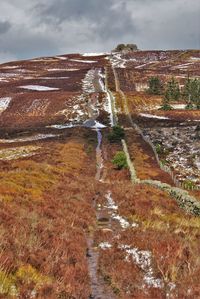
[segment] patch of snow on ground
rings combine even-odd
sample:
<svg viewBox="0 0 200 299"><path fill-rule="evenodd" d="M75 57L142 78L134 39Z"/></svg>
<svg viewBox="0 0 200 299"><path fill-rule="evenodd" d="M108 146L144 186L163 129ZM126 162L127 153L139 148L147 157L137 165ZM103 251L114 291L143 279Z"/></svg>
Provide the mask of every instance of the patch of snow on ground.
<svg viewBox="0 0 200 299"><path fill-rule="evenodd" d="M71 123L68 124L60 124L48 126L46 127L50 128L61 129L65 129L75 127L77 126Z"/></svg>
<svg viewBox="0 0 200 299"><path fill-rule="evenodd" d="M56 56L55 58L62 60L67 60L69 58L62 56Z"/></svg>
<svg viewBox="0 0 200 299"><path fill-rule="evenodd" d="M200 61L200 57L192 57L189 59L196 61Z"/></svg>
<svg viewBox="0 0 200 299"><path fill-rule="evenodd" d="M75 62L88 63L95 63L98 61L86 60L72 59L69 60Z"/></svg>
<svg viewBox="0 0 200 299"><path fill-rule="evenodd" d="M192 62L188 63L177 65L170 68L173 69L182 69L189 68L187 67L193 64L193 62Z"/></svg>
<svg viewBox="0 0 200 299"><path fill-rule="evenodd" d="M19 67L20 66L5 66L0 68L4 69L15 69Z"/></svg>
<svg viewBox="0 0 200 299"><path fill-rule="evenodd" d="M168 166L176 170L176 182L183 182L189 180L200 186L200 171L197 165L199 154L199 140L197 137L197 126L178 126L180 127L152 128L144 129L143 132L144 136L150 140L156 148L156 144L160 144L166 151L169 151L168 155L165 157Z"/></svg>
<svg viewBox="0 0 200 299"><path fill-rule="evenodd" d="M111 96L105 84L104 83L103 79L105 78L105 75L101 73L101 71L100 69L98 74L99 76L99 85L101 86L102 92L105 92L106 93L107 101L104 106L104 110L109 113L110 117L110 122L111 126L114 126L114 118L113 114L112 101Z"/></svg>
<svg viewBox="0 0 200 299"><path fill-rule="evenodd" d="M47 69L47 71L66 71L66 69L61 68L63 69L59 68L53 68L51 69Z"/></svg>
<svg viewBox="0 0 200 299"><path fill-rule="evenodd" d="M0 82L8 82L10 81L0 78Z"/></svg>
<svg viewBox="0 0 200 299"><path fill-rule="evenodd" d="M185 109L186 107L186 105L184 104L172 104L171 107L175 109Z"/></svg>
<svg viewBox="0 0 200 299"><path fill-rule="evenodd" d="M93 55L94 57L97 56L102 56L110 54L108 53L85 53L81 55L83 56L87 56L85 57L90 56L92 57Z"/></svg>
<svg viewBox="0 0 200 299"><path fill-rule="evenodd" d="M107 249L111 248L112 246L110 243L106 242L101 242L99 245L100 248L104 250Z"/></svg>
<svg viewBox="0 0 200 299"><path fill-rule="evenodd" d="M71 72L80 70L81 69L73 68L68 68L70 69L66 69L66 71L71 71Z"/></svg>
<svg viewBox="0 0 200 299"><path fill-rule="evenodd" d="M21 86L18 88L29 89L27 90L42 91L54 91L59 90L59 88L47 87L48 86L33 85L29 85L25 86Z"/></svg>
<svg viewBox="0 0 200 299"><path fill-rule="evenodd" d="M150 251L142 250L137 249L139 248L131 248L131 246L127 245L122 245L121 244L120 249L125 250L126 254L126 260L129 262L131 257L133 261L139 268L145 272L144 277L144 281L147 286L157 288L163 288L164 286L162 279L156 278L154 276L152 265L152 255Z"/></svg>
<svg viewBox="0 0 200 299"><path fill-rule="evenodd" d="M106 126L95 120L88 120L84 122L83 125L83 126L94 129L101 129L106 127Z"/></svg>
<svg viewBox="0 0 200 299"><path fill-rule="evenodd" d="M150 64L154 63L154 61L151 61L146 63L135 67L135 69L139 69L144 67Z"/></svg>
<svg viewBox="0 0 200 299"><path fill-rule="evenodd" d="M154 115L150 114L140 113L139 115L143 117L150 118L159 119L166 120L170 118L167 117Z"/></svg>
<svg viewBox="0 0 200 299"><path fill-rule="evenodd" d="M117 213L118 209L118 207L114 201L112 197L112 193L109 191L105 196L107 200L107 203L105 207L106 207L111 210L112 210L112 219L117 220L120 224L120 226L124 229L131 227L137 227L138 225L139 224L135 223L130 224L125 218L121 216Z"/></svg>
<svg viewBox="0 0 200 299"><path fill-rule="evenodd" d="M6 97L4 98L0 98L0 113L1 113L7 109L12 99L11 97Z"/></svg>
<svg viewBox="0 0 200 299"><path fill-rule="evenodd" d="M94 69L91 69L86 73L85 77L82 81L82 89L84 93L93 93L95 92L95 88L93 83L95 76L95 71Z"/></svg>
<svg viewBox="0 0 200 299"><path fill-rule="evenodd" d="M127 61L126 59L123 59L121 54L119 53L113 53L109 58L111 63L113 67L119 68L123 68L127 67L125 65Z"/></svg>
<svg viewBox="0 0 200 299"><path fill-rule="evenodd" d="M57 137L59 135L49 134L38 134L34 136L29 136L21 138L22 137L11 139L0 139L0 143L7 143L24 142L33 141L40 140L44 139Z"/></svg>

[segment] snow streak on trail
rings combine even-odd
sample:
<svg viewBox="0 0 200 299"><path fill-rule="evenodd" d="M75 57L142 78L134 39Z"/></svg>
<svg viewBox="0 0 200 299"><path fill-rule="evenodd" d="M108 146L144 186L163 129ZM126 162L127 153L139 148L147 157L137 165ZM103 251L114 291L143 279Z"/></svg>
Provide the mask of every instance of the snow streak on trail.
<svg viewBox="0 0 200 299"><path fill-rule="evenodd" d="M103 166L103 160L101 147L102 139L102 134L100 129L95 130L97 131L97 139L98 143L96 149L96 156L97 168L96 177L95 175L96 180L101 181L101 177Z"/></svg>

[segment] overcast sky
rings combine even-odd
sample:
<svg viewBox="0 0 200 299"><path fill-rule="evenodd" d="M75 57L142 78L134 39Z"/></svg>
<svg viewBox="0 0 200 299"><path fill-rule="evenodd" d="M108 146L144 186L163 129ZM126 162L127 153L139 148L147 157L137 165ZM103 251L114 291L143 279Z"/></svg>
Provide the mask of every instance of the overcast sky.
<svg viewBox="0 0 200 299"><path fill-rule="evenodd" d="M79 52L96 52L109 51L115 47L118 43L136 43L140 49L200 49L200 0L0 0L0 62L12 60L59 54Z"/></svg>

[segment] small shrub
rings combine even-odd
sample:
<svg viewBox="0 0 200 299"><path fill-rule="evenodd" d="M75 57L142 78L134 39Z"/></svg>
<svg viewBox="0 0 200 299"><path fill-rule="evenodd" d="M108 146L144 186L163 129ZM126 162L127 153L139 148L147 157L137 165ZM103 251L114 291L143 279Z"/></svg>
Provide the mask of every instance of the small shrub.
<svg viewBox="0 0 200 299"><path fill-rule="evenodd" d="M172 106L168 104L164 103L161 107L161 108L158 109L161 110L165 110L163 111L173 110Z"/></svg>
<svg viewBox="0 0 200 299"><path fill-rule="evenodd" d="M122 151L120 151L116 153L113 160L112 159L112 163L116 166L118 170L120 170L124 168L127 168L128 167L126 157L124 152Z"/></svg>
<svg viewBox="0 0 200 299"><path fill-rule="evenodd" d="M111 143L116 143L121 141L121 139L123 139L125 135L124 129L122 127L118 126L115 126L112 128L112 132L108 135L108 139L110 142Z"/></svg>

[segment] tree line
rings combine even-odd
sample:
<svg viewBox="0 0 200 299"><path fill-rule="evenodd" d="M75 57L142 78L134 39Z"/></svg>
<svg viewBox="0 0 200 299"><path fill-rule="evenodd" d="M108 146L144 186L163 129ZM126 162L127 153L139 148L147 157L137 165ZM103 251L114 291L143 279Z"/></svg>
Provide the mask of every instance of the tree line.
<svg viewBox="0 0 200 299"><path fill-rule="evenodd" d="M161 109L166 110L170 110L172 109L171 102L178 101L181 99L184 100L184 101L186 105L185 109L200 109L200 80L195 78L196 79L192 79L188 76L182 89L180 89L179 84L173 76L168 82L164 84L160 79L159 77L151 77L148 82L148 88L147 92L150 94L157 95L162 95L162 104Z"/></svg>

